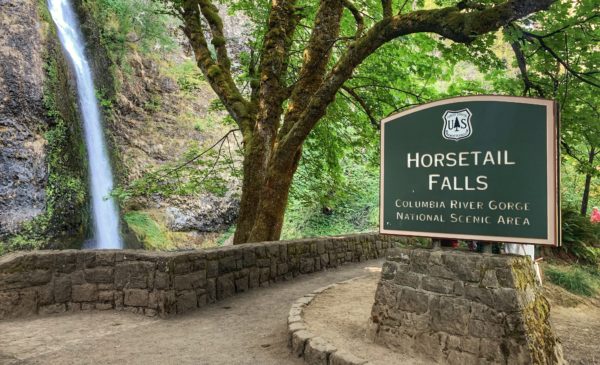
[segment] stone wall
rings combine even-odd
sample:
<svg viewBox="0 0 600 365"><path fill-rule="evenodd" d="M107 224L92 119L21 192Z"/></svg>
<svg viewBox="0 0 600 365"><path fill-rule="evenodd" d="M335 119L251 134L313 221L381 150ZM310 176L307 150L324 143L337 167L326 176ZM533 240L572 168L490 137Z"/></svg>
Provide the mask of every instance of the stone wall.
<svg viewBox="0 0 600 365"><path fill-rule="evenodd" d="M114 309L130 311L151 316L165 316L189 311L248 290L282 280L289 280L297 276L336 267L345 263L383 257L400 238L375 234L358 235L238 245L198 251L174 252L155 252L136 250L75 250L22 252L0 257L0 319L30 315L95 309L102 310Z"/></svg>
<svg viewBox="0 0 600 365"><path fill-rule="evenodd" d="M400 351L427 357L435 362L451 364L564 364L561 347L550 326L549 317L550 307L536 282L534 271L529 257L510 255L490 255L456 251L411 249L396 249L384 264L371 315L370 335L376 342Z"/></svg>

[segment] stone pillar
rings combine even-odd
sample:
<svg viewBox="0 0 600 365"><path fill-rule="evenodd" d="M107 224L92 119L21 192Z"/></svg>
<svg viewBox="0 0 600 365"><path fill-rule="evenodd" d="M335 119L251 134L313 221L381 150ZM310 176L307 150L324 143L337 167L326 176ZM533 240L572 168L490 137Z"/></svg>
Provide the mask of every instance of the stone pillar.
<svg viewBox="0 0 600 365"><path fill-rule="evenodd" d="M369 334L374 341L401 352L406 352L445 364L564 364L560 343L553 333L549 320L550 306L536 282L532 264L529 257L510 255L490 255L451 250L396 249L384 264L371 315Z"/></svg>

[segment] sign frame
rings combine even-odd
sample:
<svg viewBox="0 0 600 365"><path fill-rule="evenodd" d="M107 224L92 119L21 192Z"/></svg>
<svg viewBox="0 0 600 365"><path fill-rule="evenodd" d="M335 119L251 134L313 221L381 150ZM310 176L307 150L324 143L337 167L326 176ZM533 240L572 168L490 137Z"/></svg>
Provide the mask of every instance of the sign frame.
<svg viewBox="0 0 600 365"><path fill-rule="evenodd" d="M560 246L561 240L560 195L560 170L559 119L557 103L553 100L539 98L493 95L476 95L472 96L462 96L443 99L415 106L389 116L381 120L380 137L380 213L379 232L383 234L409 236L426 237L440 239L456 239L501 242L522 243L549 246ZM385 124L407 115L427 109L438 106L463 102L477 102L480 101L489 101L526 104L533 105L541 105L546 107L546 188L547 210L546 214L547 222L547 239L488 235L416 231L389 229L384 229L384 183L385 167L384 163L385 151Z"/></svg>

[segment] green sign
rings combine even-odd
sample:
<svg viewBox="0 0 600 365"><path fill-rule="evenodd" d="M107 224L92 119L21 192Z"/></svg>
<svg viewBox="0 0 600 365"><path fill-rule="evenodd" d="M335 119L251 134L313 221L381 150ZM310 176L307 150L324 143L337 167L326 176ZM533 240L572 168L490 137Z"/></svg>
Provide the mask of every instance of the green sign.
<svg viewBox="0 0 600 365"><path fill-rule="evenodd" d="M380 233L446 238L558 245L559 237L557 121L555 103L549 100L499 96L471 96L442 100L419 106L394 115L382 121L381 136L381 172Z"/></svg>

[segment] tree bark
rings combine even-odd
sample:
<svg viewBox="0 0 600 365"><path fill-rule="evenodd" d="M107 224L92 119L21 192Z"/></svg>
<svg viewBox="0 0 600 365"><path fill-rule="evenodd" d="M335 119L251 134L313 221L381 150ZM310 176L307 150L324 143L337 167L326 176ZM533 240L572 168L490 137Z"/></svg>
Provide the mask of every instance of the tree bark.
<svg viewBox="0 0 600 365"><path fill-rule="evenodd" d="M589 198L592 175L591 173L587 172L585 176L584 190L583 192L581 204L581 208L580 212L584 217L587 213ZM594 145L592 146L589 153L588 158L589 165L592 166L593 164L596 153Z"/></svg>

